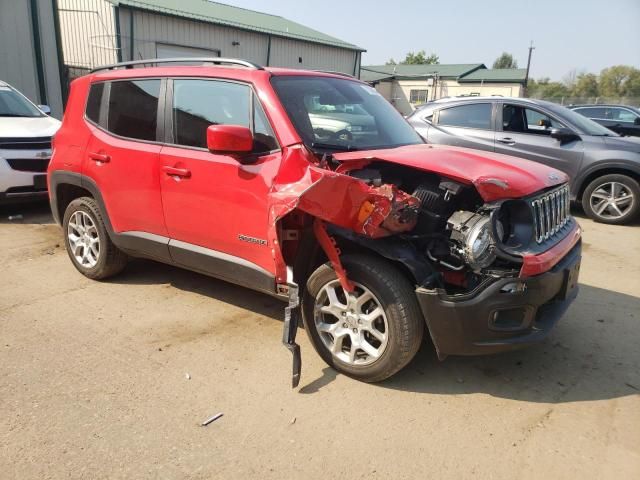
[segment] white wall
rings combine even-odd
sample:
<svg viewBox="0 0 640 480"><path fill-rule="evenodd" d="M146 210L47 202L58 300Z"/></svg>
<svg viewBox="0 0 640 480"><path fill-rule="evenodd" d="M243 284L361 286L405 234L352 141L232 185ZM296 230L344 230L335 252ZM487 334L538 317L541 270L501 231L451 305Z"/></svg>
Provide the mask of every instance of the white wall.
<svg viewBox="0 0 640 480"><path fill-rule="evenodd" d="M410 91L413 89L428 90L428 98L431 100L449 96L453 96L477 94L483 96L499 95L513 97L520 97L523 92L522 85L515 83L466 83L460 84L454 80L440 80L434 88L432 79L414 80L396 80L379 82L375 87L378 92L395 106L398 111L404 115L409 115L417 105L410 104Z"/></svg>

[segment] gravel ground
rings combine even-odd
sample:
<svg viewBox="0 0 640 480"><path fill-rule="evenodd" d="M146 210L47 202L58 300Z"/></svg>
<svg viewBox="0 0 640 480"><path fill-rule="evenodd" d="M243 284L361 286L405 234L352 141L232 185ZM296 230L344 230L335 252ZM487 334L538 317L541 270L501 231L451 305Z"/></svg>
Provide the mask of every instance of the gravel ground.
<svg viewBox="0 0 640 480"><path fill-rule="evenodd" d="M270 297L186 271L146 261L133 261L122 275L103 284L86 279L73 268L63 248L61 230L52 222L47 205L0 207L0 477L10 479L81 478L372 478L584 478L640 478L640 226L608 227L580 218L585 231L580 296L546 342L527 350L483 358L450 358L440 364L427 343L410 366L389 381L375 385L358 383L329 369L316 355L302 330L298 336L304 360L300 389L290 389L291 356L280 343L284 305ZM225 415L205 428L199 423L220 411ZM22 213L23 219L7 220L14 213Z"/></svg>

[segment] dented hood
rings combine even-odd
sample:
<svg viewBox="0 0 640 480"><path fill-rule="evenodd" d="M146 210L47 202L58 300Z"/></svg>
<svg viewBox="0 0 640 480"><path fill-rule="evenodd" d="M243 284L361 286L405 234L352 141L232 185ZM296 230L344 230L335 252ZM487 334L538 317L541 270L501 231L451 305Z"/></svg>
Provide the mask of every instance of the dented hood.
<svg viewBox="0 0 640 480"><path fill-rule="evenodd" d="M348 152L335 154L334 157L337 161L345 163L359 161L384 161L438 174L463 183L474 185L483 199L488 202L502 199L524 197L549 187L567 182L568 178L565 173L542 164L515 157L490 152L440 145L419 144L390 149Z"/></svg>

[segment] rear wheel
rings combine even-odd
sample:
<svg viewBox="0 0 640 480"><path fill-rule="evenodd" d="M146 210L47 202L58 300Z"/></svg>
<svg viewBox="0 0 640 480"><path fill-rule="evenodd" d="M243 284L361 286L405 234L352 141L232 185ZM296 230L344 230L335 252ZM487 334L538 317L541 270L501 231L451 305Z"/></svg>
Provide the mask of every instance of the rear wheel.
<svg viewBox="0 0 640 480"><path fill-rule="evenodd" d="M101 213L94 199L89 197L81 197L74 200L68 205L63 218L63 228L65 236L65 246L69 256L76 269L89 278L98 280L107 278L121 272L127 264L127 256L114 245L107 233Z"/></svg>
<svg viewBox="0 0 640 480"><path fill-rule="evenodd" d="M329 264L322 265L309 278L303 300L303 315L306 329L316 350L327 364L348 375L367 382L378 382L390 377L408 364L420 348L424 329L424 322L413 288L404 275L389 263L372 256L355 255L344 257L343 263L350 279L355 286L355 292L347 293L341 286L334 271Z"/></svg>
<svg viewBox="0 0 640 480"><path fill-rule="evenodd" d="M635 179L621 174L609 174L598 178L592 181L585 190L582 199L582 204L586 214L595 221L610 224L626 224L636 217L640 209L640 186Z"/></svg>

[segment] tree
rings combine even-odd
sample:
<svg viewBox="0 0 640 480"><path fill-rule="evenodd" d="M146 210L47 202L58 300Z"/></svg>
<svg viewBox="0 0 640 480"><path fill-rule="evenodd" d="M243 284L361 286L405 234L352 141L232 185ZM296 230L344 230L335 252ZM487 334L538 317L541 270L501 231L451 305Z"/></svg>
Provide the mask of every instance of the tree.
<svg viewBox="0 0 640 480"><path fill-rule="evenodd" d="M571 92L571 96L576 97L595 97L599 96L599 89L598 78L595 74L589 73L583 73L577 75Z"/></svg>
<svg viewBox="0 0 640 480"><path fill-rule="evenodd" d="M600 74L600 95L608 97L640 96L640 70L630 66L619 65L608 68L602 70Z"/></svg>
<svg viewBox="0 0 640 480"><path fill-rule="evenodd" d="M392 58L391 58L384 64L389 65L397 65L397 62Z"/></svg>
<svg viewBox="0 0 640 480"><path fill-rule="evenodd" d="M518 65L512 54L504 52L494 61L493 66L494 69L513 69L518 68Z"/></svg>
<svg viewBox="0 0 640 480"><path fill-rule="evenodd" d="M417 52L411 52L407 53L404 60L399 63L402 64L439 64L439 57L435 54L431 53L431 54L427 56L425 51L422 50ZM386 62L386 65L395 65L398 63L392 58Z"/></svg>
<svg viewBox="0 0 640 480"><path fill-rule="evenodd" d="M528 96L538 98L557 98L569 96L570 92L569 88L564 84L560 82L553 82L548 78L543 78L536 81L532 79L529 81L528 88Z"/></svg>

